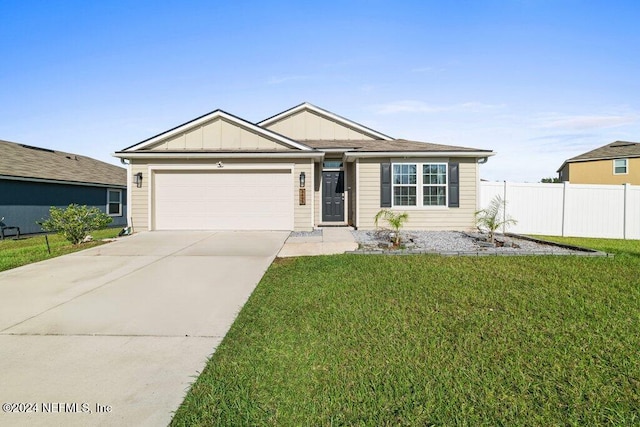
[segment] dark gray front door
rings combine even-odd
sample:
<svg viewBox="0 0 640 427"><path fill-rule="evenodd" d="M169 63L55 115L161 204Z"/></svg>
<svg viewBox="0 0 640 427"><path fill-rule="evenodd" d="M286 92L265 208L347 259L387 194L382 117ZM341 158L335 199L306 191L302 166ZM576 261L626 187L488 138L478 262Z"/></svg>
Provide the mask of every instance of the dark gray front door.
<svg viewBox="0 0 640 427"><path fill-rule="evenodd" d="M322 214L322 222L344 222L344 171L323 171L322 176L323 187L322 192L323 207Z"/></svg>

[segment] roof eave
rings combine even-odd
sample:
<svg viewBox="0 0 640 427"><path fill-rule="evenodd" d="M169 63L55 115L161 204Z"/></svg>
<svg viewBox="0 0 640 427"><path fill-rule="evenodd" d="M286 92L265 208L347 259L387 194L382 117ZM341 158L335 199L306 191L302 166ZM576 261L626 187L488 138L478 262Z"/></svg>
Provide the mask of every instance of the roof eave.
<svg viewBox="0 0 640 427"><path fill-rule="evenodd" d="M6 175L0 175L0 179L18 181L32 182L65 185L90 186L93 187L116 188L121 188L126 189L127 187L126 183L122 184L89 182L81 181L74 181L51 179L45 178L29 177Z"/></svg>
<svg viewBox="0 0 640 427"><path fill-rule="evenodd" d="M360 158L392 157L459 157L482 158L494 156L496 153L492 151L370 151L366 152L350 151L346 151L344 155L345 160Z"/></svg>
<svg viewBox="0 0 640 427"><path fill-rule="evenodd" d="M202 153L196 152L172 152L150 151L142 152L138 151L132 152L124 151L112 153L112 156L123 159L151 159L155 158L164 159L188 159L192 158L205 159L234 158L324 158L324 152L314 150L312 151L298 151L276 152L206 152Z"/></svg>

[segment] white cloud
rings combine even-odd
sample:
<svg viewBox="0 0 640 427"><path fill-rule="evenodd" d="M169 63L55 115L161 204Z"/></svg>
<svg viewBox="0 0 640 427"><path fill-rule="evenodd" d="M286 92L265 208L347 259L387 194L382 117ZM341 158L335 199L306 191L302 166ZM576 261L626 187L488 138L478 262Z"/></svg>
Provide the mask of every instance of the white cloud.
<svg viewBox="0 0 640 427"><path fill-rule="evenodd" d="M458 104L446 105L431 105L421 101L409 100L403 100L374 106L374 110L378 114L416 113L423 113L427 114L431 113L448 112L478 112L503 108L504 104L498 105L494 105L477 102L467 102Z"/></svg>
<svg viewBox="0 0 640 427"><path fill-rule="evenodd" d="M637 123L640 119L639 114L628 114L626 115L586 115L564 116L543 118L539 126L541 128L565 129L570 130L579 130L608 128Z"/></svg>
<svg viewBox="0 0 640 427"><path fill-rule="evenodd" d="M310 75L289 75L291 76L272 77L269 79L268 84L272 85L285 83L286 82L297 80L304 80L312 78L312 76Z"/></svg>

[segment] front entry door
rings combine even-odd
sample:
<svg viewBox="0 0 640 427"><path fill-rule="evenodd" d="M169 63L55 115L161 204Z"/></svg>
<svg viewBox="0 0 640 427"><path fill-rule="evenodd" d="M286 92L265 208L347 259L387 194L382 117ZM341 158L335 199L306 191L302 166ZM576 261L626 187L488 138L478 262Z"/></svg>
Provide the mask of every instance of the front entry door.
<svg viewBox="0 0 640 427"><path fill-rule="evenodd" d="M322 194L323 206L322 215L322 222L344 222L344 171L322 171L322 178L323 185Z"/></svg>

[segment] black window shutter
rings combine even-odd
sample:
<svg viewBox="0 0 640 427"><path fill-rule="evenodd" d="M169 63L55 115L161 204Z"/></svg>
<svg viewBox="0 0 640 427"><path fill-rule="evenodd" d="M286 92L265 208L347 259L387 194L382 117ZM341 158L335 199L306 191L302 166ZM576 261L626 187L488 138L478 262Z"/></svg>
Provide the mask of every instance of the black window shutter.
<svg viewBox="0 0 640 427"><path fill-rule="evenodd" d="M449 196L449 207L453 207L458 208L459 206L459 163L449 163L449 182L448 186Z"/></svg>
<svg viewBox="0 0 640 427"><path fill-rule="evenodd" d="M381 189L380 202L380 207L391 207L391 163L381 163L380 166Z"/></svg>

